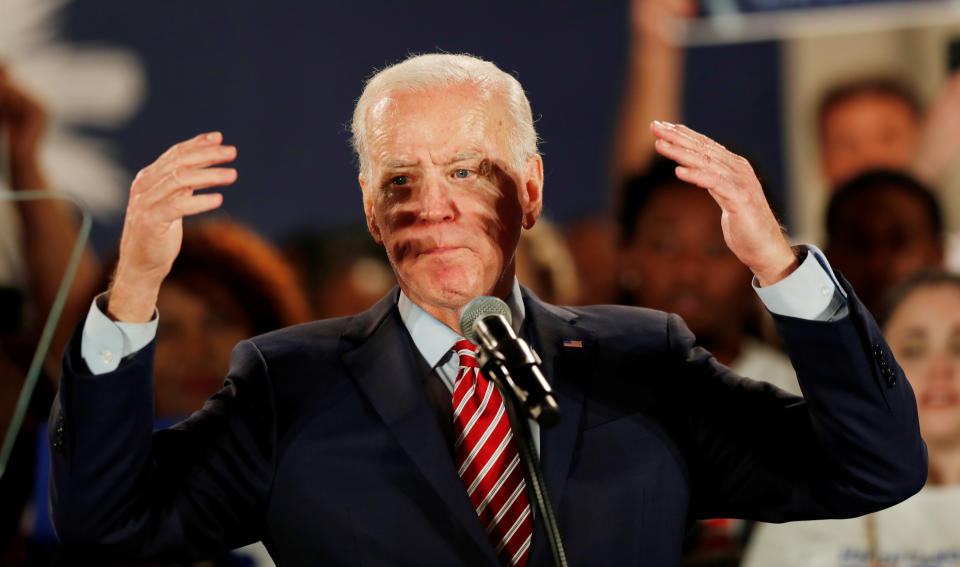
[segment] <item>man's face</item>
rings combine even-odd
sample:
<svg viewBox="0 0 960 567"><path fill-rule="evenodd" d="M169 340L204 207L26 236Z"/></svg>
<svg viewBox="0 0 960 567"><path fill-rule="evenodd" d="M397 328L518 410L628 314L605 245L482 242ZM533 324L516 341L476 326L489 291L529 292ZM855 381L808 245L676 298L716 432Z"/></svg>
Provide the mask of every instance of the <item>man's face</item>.
<svg viewBox="0 0 960 567"><path fill-rule="evenodd" d="M402 289L416 303L433 314L434 308L458 310L478 295L494 295L505 298L513 285L514 255L522 226L532 227L541 210L542 166L539 156L528 159L521 172L514 167L507 142L509 119L496 96L487 96L472 86L456 86L427 92L390 93L370 109L367 119L369 178L360 177L368 226L375 239L384 246Z"/></svg>
<svg viewBox="0 0 960 567"><path fill-rule="evenodd" d="M859 297L873 314L877 314L885 295L892 286L921 269L942 265L943 247L933 230L927 209L919 198L893 187L883 187L875 191L861 194L847 201L839 212L836 232L829 237L828 254L831 262L849 281Z"/></svg>
<svg viewBox="0 0 960 567"><path fill-rule="evenodd" d="M824 175L832 188L866 170L879 167L897 169L906 168L912 159L917 145L919 125L917 118L909 105L898 97L876 93L864 93L838 103L828 110L823 117L821 131L821 161Z"/></svg>
<svg viewBox="0 0 960 567"><path fill-rule="evenodd" d="M750 272L726 246L720 222L721 210L705 190L679 183L653 192L645 210L637 221L637 231L632 243L624 250L624 269L633 271L639 280L640 305L679 314L697 335L716 335L742 321L750 299Z"/></svg>

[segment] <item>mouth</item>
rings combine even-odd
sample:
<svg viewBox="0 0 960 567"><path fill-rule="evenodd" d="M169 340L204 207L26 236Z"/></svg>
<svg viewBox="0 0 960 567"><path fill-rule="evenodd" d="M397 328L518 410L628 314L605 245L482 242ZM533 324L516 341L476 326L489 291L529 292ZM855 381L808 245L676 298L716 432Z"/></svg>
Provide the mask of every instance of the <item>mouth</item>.
<svg viewBox="0 0 960 567"><path fill-rule="evenodd" d="M434 246L420 250L417 254L417 256L441 255L444 254L462 249L462 247L458 246Z"/></svg>
<svg viewBox="0 0 960 567"><path fill-rule="evenodd" d="M193 394L202 394L211 395L216 392L219 388L220 379L213 373L193 373L183 377L180 383L181 390Z"/></svg>
<svg viewBox="0 0 960 567"><path fill-rule="evenodd" d="M672 311L679 313L684 313L699 312L703 307L704 303L699 296L692 294L677 294L670 298L669 304Z"/></svg>
<svg viewBox="0 0 960 567"><path fill-rule="evenodd" d="M940 408L952 408L960 405L960 394L952 390L927 390L920 396L918 401L921 406L925 408L935 409Z"/></svg>

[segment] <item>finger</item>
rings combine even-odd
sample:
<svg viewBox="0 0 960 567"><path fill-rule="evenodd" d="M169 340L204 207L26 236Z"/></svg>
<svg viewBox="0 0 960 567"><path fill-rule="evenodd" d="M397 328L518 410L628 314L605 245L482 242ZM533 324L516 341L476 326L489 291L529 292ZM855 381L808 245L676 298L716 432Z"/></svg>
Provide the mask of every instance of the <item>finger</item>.
<svg viewBox="0 0 960 567"><path fill-rule="evenodd" d="M179 217L194 215L209 211L220 207L223 201L223 195L219 193L203 193L205 194L187 195L176 199L170 204L176 211Z"/></svg>
<svg viewBox="0 0 960 567"><path fill-rule="evenodd" d="M683 166L699 169L711 170L721 175L732 175L733 171L728 164L720 160L715 159L711 154L702 152L699 149L693 150L683 146L675 144L663 139L660 139L655 142L655 148L657 152Z"/></svg>
<svg viewBox="0 0 960 567"><path fill-rule="evenodd" d="M223 137L221 133L217 131L213 131L197 135L193 138L175 144L166 150L154 163L167 161L175 158L181 154L194 148L208 146L218 145L222 143Z"/></svg>
<svg viewBox="0 0 960 567"><path fill-rule="evenodd" d="M157 162L150 167L157 176L165 175L174 170L199 169L213 165L233 161L237 156L237 150L235 146L212 145L213 146L188 146L178 152L176 156L172 156L168 159Z"/></svg>
<svg viewBox="0 0 960 567"><path fill-rule="evenodd" d="M165 166L177 157L189 152L194 149L205 147L217 147L222 141L222 134L216 131L200 134L190 139L176 144L170 147L153 162L142 169L138 172L131 190L148 189L155 185L158 179L166 175L169 171Z"/></svg>
<svg viewBox="0 0 960 567"><path fill-rule="evenodd" d="M215 146L202 146L189 148L181 152L175 160L157 161L138 172L131 190L133 192L150 191L174 171L183 171L208 167L212 165L233 161L237 155L237 149L232 146Z"/></svg>
<svg viewBox="0 0 960 567"><path fill-rule="evenodd" d="M712 139L689 128L683 125L677 125L676 129L681 139L688 141L691 148L707 155L717 161L723 162L729 165L734 155L730 152L722 145Z"/></svg>
<svg viewBox="0 0 960 567"><path fill-rule="evenodd" d="M698 143L706 147L727 150L723 146L711 138L682 124L677 124L676 129L680 134L688 137Z"/></svg>
<svg viewBox="0 0 960 567"><path fill-rule="evenodd" d="M675 174L679 180L692 184L707 190L721 208L725 208L726 202L723 193L714 189L724 183L723 178L715 172L682 166L675 167Z"/></svg>
<svg viewBox="0 0 960 567"><path fill-rule="evenodd" d="M714 171L678 166L675 170L678 179L706 189L724 211L733 211L740 210L752 201L750 193L739 188L726 177Z"/></svg>
<svg viewBox="0 0 960 567"><path fill-rule="evenodd" d="M682 125L676 125L664 122L654 121L651 126L653 133L659 138L694 151L706 154L719 161L729 162L734 155L723 146L710 138Z"/></svg>
<svg viewBox="0 0 960 567"><path fill-rule="evenodd" d="M232 168L208 168L206 169L174 170L164 177L159 184L146 193L146 204L155 203L169 198L176 193L232 184L237 178L237 171Z"/></svg>

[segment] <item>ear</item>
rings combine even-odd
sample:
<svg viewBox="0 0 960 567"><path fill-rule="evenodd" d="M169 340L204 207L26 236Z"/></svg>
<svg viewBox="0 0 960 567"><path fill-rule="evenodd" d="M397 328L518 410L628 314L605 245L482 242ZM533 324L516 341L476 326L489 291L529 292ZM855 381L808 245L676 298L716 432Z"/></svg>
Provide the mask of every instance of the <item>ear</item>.
<svg viewBox="0 0 960 567"><path fill-rule="evenodd" d="M382 244L382 236L378 225L376 221L376 217L374 207L373 189L367 181L362 173L358 175L358 180L362 190L362 198L367 227L373 238L378 244Z"/></svg>
<svg viewBox="0 0 960 567"><path fill-rule="evenodd" d="M524 169L522 183L520 188L519 197L522 214L522 226L527 229L532 228L541 214L542 210L543 188L544 179L543 172L543 163L541 155L536 155L529 158Z"/></svg>

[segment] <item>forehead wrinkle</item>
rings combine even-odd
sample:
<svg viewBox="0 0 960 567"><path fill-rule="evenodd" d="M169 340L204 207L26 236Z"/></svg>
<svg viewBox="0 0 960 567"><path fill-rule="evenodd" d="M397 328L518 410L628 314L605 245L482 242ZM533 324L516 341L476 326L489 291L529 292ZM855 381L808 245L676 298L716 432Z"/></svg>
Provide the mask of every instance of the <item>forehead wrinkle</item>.
<svg viewBox="0 0 960 567"><path fill-rule="evenodd" d="M462 152L454 155L445 165L448 165L456 162L469 160L478 158L483 157L484 153L478 149L475 149Z"/></svg>
<svg viewBox="0 0 960 567"><path fill-rule="evenodd" d="M369 110L367 130L370 135L370 141L367 146L368 154L384 168L398 168L422 166L423 155L416 155L425 149L427 159L434 164L449 165L455 162L484 157L495 147L504 145L500 128L502 124L497 107L492 104L488 93L478 89L478 95L462 104L457 117L450 121L445 133L441 134L445 141L433 140L435 147L424 147L419 144L417 125L423 114L433 112L430 106L411 112L399 112L403 106L400 99L408 94L403 92L390 92ZM440 92L410 93L433 98L444 93ZM458 141L457 147L450 144L454 139Z"/></svg>

